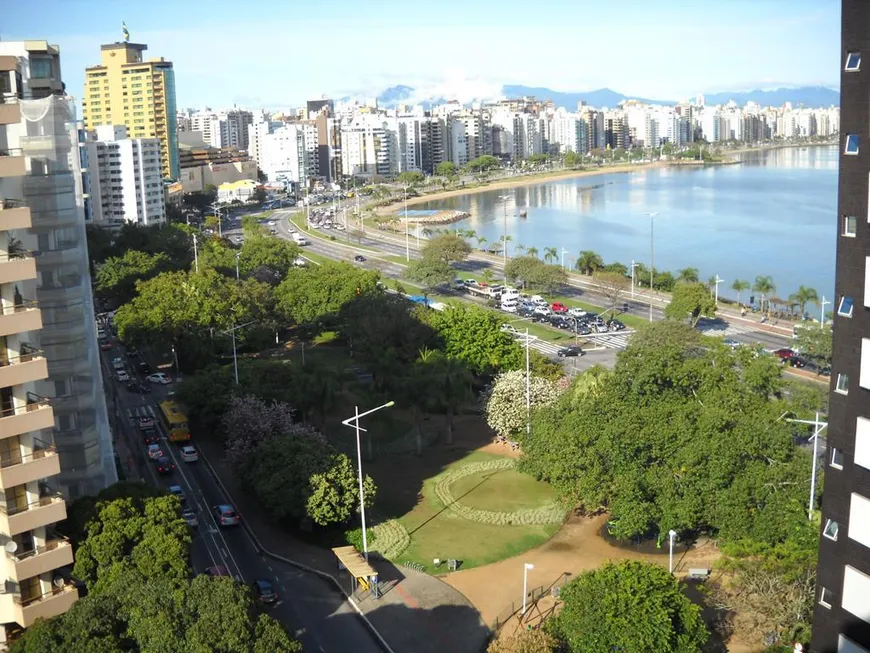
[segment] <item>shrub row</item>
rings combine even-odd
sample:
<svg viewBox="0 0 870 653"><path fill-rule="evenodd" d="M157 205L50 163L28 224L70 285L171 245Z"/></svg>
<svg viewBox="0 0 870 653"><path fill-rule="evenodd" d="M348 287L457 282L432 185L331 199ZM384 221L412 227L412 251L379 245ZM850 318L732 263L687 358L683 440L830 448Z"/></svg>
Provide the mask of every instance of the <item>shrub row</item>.
<svg viewBox="0 0 870 653"><path fill-rule="evenodd" d="M393 559L399 556L410 544L410 535L401 523L396 520L388 520L374 526L373 531L375 535L376 545L371 548L377 550L382 556L388 559Z"/></svg>

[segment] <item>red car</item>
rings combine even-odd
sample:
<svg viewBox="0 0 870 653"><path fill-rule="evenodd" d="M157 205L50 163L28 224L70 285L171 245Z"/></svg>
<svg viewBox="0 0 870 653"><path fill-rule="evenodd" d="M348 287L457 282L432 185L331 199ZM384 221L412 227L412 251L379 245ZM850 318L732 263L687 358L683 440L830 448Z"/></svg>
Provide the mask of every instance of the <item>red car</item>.
<svg viewBox="0 0 870 653"><path fill-rule="evenodd" d="M789 348L782 348L774 351L774 355L782 360L782 362L786 362L792 358L796 356L796 352Z"/></svg>
<svg viewBox="0 0 870 653"><path fill-rule="evenodd" d="M555 313L567 313L569 309L567 306L560 302L556 302L551 305L551 310Z"/></svg>

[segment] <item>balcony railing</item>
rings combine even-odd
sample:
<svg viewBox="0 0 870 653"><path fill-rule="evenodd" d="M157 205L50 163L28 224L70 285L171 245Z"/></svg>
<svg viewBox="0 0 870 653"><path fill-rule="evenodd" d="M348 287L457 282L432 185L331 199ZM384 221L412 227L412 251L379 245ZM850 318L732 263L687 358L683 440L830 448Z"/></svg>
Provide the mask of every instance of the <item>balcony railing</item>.
<svg viewBox="0 0 870 653"><path fill-rule="evenodd" d="M43 459L48 455L52 455L56 453L56 449L55 445L47 443L34 439L34 444L39 447L33 450L32 453L23 455L18 452L13 452L7 457L0 459L0 469L4 469L37 460Z"/></svg>
<svg viewBox="0 0 870 653"><path fill-rule="evenodd" d="M12 304L5 304L0 303L0 315L10 315L34 309L39 308L38 302L34 300L23 300Z"/></svg>
<svg viewBox="0 0 870 653"><path fill-rule="evenodd" d="M15 621L24 628L28 628L39 618L47 619L64 613L74 604L78 597L77 587L70 583L65 583L59 587L54 585L51 590L44 594L14 597L14 607L18 613L15 617Z"/></svg>
<svg viewBox="0 0 870 653"><path fill-rule="evenodd" d="M16 562L21 562L42 554L53 551L63 546L69 546L70 542L66 537L56 535L51 539L46 541L44 545L41 545L28 550L21 550L14 553L7 552L7 557Z"/></svg>
<svg viewBox="0 0 870 653"><path fill-rule="evenodd" d="M11 506L4 506L0 505L0 513L10 517L48 506L59 502L63 502L63 497L61 493L57 492L41 496L35 501L24 504L19 504Z"/></svg>
<svg viewBox="0 0 870 653"><path fill-rule="evenodd" d="M45 408L51 408L50 400L46 398L44 398L30 402L22 406L4 409L0 409L0 419L18 415L22 415Z"/></svg>
<svg viewBox="0 0 870 653"><path fill-rule="evenodd" d="M23 200L17 199L11 199L8 198L4 199L0 199L0 210L12 209L21 208L26 208L27 204Z"/></svg>

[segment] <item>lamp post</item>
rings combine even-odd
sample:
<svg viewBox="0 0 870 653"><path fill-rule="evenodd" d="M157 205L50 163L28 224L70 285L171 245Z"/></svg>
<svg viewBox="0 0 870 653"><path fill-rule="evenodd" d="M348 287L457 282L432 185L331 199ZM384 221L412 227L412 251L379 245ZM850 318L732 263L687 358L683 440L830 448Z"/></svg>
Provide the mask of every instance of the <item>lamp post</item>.
<svg viewBox="0 0 870 653"><path fill-rule="evenodd" d="M363 417L385 408L392 407L395 401L390 401L382 405L360 414L357 406L355 406L355 415L341 422L343 425L351 427L355 429L357 450L358 466L358 475L360 499L361 526L362 532L363 553L366 561L368 561L367 541L365 515L364 498L364 490L362 469L361 446L360 432L366 432L366 429L361 428L358 421Z"/></svg>
<svg viewBox="0 0 870 653"><path fill-rule="evenodd" d="M235 264L236 278L238 282L240 280L239 267L239 262L240 252L236 250L235 255Z"/></svg>
<svg viewBox="0 0 870 653"><path fill-rule="evenodd" d="M237 353L235 332L240 329L244 328L254 323L254 321L250 321L238 326L234 326L228 330L221 333L229 333L232 338L233 360L235 384L238 386L239 382L237 360Z"/></svg>
<svg viewBox="0 0 870 653"><path fill-rule="evenodd" d="M560 265L563 270L564 270L565 266L564 261L565 254L566 254L570 253L568 249L562 248L560 255Z"/></svg>
<svg viewBox="0 0 870 653"><path fill-rule="evenodd" d="M530 563L524 563L523 586L523 602L521 615L525 615L526 611L527 585L527 581L528 571L534 569L534 564Z"/></svg>
<svg viewBox="0 0 870 653"><path fill-rule="evenodd" d="M654 219L658 214L658 212L651 212L646 214L650 219L650 279L649 314L649 322L653 322L653 298L654 276Z"/></svg>
<svg viewBox="0 0 870 653"><path fill-rule="evenodd" d="M507 260L507 201L509 198L508 194L501 197L503 205L503 271L505 284L507 284L506 270Z"/></svg>
<svg viewBox="0 0 870 653"><path fill-rule="evenodd" d="M222 239L222 222L220 214L221 205L216 202L208 206L215 211L215 213L218 220L219 235Z"/></svg>
<svg viewBox="0 0 870 653"><path fill-rule="evenodd" d="M811 438L813 441L813 450L812 463L811 482L808 513L808 519L812 521L815 498L815 491L817 472L818 442L822 431L827 427L828 423L819 421L820 414L816 411L815 420L786 419L785 422L814 425L815 429Z"/></svg>
<svg viewBox="0 0 870 653"><path fill-rule="evenodd" d="M176 349L174 345L173 344L171 348L175 364L176 376L177 379L180 375L180 371L177 353Z"/></svg>
<svg viewBox="0 0 870 653"><path fill-rule="evenodd" d="M195 265L195 271L197 274L199 270L198 267L198 258L197 243L197 239L196 234L192 234L193 241Z"/></svg>
<svg viewBox="0 0 870 653"><path fill-rule="evenodd" d="M409 262L410 260L410 245L409 236L408 219L407 196L407 185L403 187L404 199L404 217L406 236L406 261Z"/></svg>
<svg viewBox="0 0 870 653"><path fill-rule="evenodd" d="M724 279L721 279L717 273L715 277L714 285L715 287L715 294L714 305L718 307L718 288L720 283L724 282Z"/></svg>
<svg viewBox="0 0 870 653"><path fill-rule="evenodd" d="M633 260L632 259L631 266L631 298L633 301L635 294L635 269L640 265Z"/></svg>
<svg viewBox="0 0 870 653"><path fill-rule="evenodd" d="M531 408L530 387L530 343L538 339L538 337L530 336L527 328L524 335L524 341L526 357L526 403L527 421L526 428L527 434L530 433L530 412Z"/></svg>
<svg viewBox="0 0 870 653"><path fill-rule="evenodd" d="M674 544L677 533L675 530L671 529L668 533L669 539L669 573L673 574L673 552Z"/></svg>
<svg viewBox="0 0 870 653"><path fill-rule="evenodd" d="M831 301L827 301L823 295L820 302L820 323L823 328L825 321L825 306L831 304Z"/></svg>

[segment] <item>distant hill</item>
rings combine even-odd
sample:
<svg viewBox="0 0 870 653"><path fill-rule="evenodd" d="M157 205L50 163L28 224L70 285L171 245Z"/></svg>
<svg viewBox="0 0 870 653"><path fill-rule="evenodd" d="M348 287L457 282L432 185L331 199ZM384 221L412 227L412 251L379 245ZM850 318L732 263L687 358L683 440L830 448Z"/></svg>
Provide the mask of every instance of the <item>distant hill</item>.
<svg viewBox="0 0 870 653"><path fill-rule="evenodd" d="M711 105L725 104L732 100L737 104L741 106L749 102L755 102L762 106L780 106L787 102L791 102L794 107L802 105L808 108L822 108L840 105L839 91L821 86L812 87L786 88L779 88L771 90L756 90L744 92L725 92L704 94L706 104Z"/></svg>
<svg viewBox="0 0 870 653"><path fill-rule="evenodd" d="M585 101L588 105L598 108L616 108L620 102L630 99L634 99L651 104L672 105L677 102L668 100L656 100L634 96L627 96L607 88L583 92L561 92L541 87L531 87L519 85L507 85L503 87L503 92L506 97L513 98L524 96L533 96L540 100L552 100L557 107L563 107L571 111L575 111L579 101Z"/></svg>

